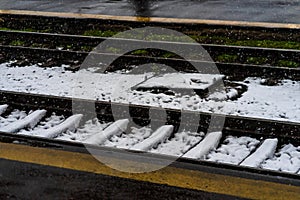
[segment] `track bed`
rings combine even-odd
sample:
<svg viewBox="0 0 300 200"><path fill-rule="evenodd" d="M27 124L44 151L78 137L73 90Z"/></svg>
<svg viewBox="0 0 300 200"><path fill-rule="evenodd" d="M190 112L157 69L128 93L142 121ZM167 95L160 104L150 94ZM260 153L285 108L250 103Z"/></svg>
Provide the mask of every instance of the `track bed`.
<svg viewBox="0 0 300 200"><path fill-rule="evenodd" d="M299 159L299 124L295 123L264 121L257 119L233 117L226 117L225 126L220 132L207 132L210 115L203 113L200 117L201 121L197 124L178 126L178 110L168 110L168 121L165 125L161 124L159 119L150 119L156 121L152 127L148 127L149 119L141 116L147 116L147 110L150 108L131 105L132 120L117 116L121 119L113 122L109 103L101 102L96 102L98 113L98 119L89 119L80 113L71 115L71 109L72 99L47 96L29 95L24 95L16 93L2 92L1 120L0 131L12 134L34 137L88 144L104 147L110 147L149 152L160 155L165 155L219 163L273 170L280 172L295 174L299 173L300 166ZM116 105L120 112L124 114L126 105ZM2 104L9 102L11 98L16 99L13 104ZM199 114L190 112L191 117ZM164 110L157 109L158 114ZM74 101L85 101L78 99ZM47 102L42 101L47 98ZM189 130L197 130L193 132ZM25 104L24 99L27 99Z"/></svg>

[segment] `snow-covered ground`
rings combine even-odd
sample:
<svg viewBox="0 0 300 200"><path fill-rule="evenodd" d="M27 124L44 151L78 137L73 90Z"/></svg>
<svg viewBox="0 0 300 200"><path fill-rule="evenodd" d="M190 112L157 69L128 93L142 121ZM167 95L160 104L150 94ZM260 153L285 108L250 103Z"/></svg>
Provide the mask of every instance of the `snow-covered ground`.
<svg viewBox="0 0 300 200"><path fill-rule="evenodd" d="M276 138L271 138L273 139L268 139L264 140L262 144L257 148L255 152L245 159L240 165L250 167L260 167L260 166L266 159L271 158L273 157L277 147L278 141L278 139Z"/></svg>
<svg viewBox="0 0 300 200"><path fill-rule="evenodd" d="M192 148L203 139L204 133L198 133L186 131L182 132L180 132L175 134L173 138L167 140L156 148L155 149L151 149L150 152L174 156L182 156Z"/></svg>
<svg viewBox="0 0 300 200"><path fill-rule="evenodd" d="M258 145L259 141L256 139L248 137L238 137L228 136L220 147L213 151L212 151L206 156L208 161L221 162L221 163L238 164L248 156L255 150L257 145Z"/></svg>
<svg viewBox="0 0 300 200"><path fill-rule="evenodd" d="M79 98L128 103L161 107L219 113L229 115L237 115L289 121L300 122L300 81L283 80L280 85L272 86L267 86L260 84L263 80L253 77L247 79L242 83L248 86L248 91L236 100L216 101L215 98L222 99L220 96L231 95L232 91L218 93L214 93L206 99L202 99L198 95L190 96L155 94L144 92L133 91L129 88L145 80L147 76L142 74L138 75L116 73L104 74L94 73L93 70L82 70L78 72L65 71L64 67L42 68L37 66L19 67L8 67L8 62L0 65L1 69L0 74L1 78L0 83L0 90L27 92L31 93L62 96Z"/></svg>
<svg viewBox="0 0 300 200"><path fill-rule="evenodd" d="M27 113L25 111L15 110L12 112L11 112L9 116L5 117L0 116L0 127L4 127L11 123L16 122L14 121L20 120L26 117L27 115Z"/></svg>
<svg viewBox="0 0 300 200"><path fill-rule="evenodd" d="M131 127L131 131L129 132L130 133L118 135L120 136L115 135L108 140L104 143L105 146L121 148L125 149L129 149L133 146L149 137L152 133L153 131L151 128L147 127L138 128L134 127Z"/></svg>
<svg viewBox="0 0 300 200"><path fill-rule="evenodd" d="M45 115L46 114L46 110L37 110L30 113L25 117L23 118L10 123L4 126L0 127L0 131L4 132L15 133L22 129L26 128L26 127L30 128L34 128Z"/></svg>
<svg viewBox="0 0 300 200"><path fill-rule="evenodd" d="M286 144L288 145L284 145L275 155L276 156L267 160L262 164L262 168L280 171L286 172L295 173L299 170L299 174L300 172L300 146L296 147L291 144Z"/></svg>
<svg viewBox="0 0 300 200"><path fill-rule="evenodd" d="M277 145L278 141L276 138L259 140L248 137L239 137L229 136L222 142L222 132L213 132L208 134L185 131L173 134L173 127L169 125L163 126L155 130L150 127L130 127L127 119L119 120L113 123L104 123L96 119L91 119L78 126L82 118L81 113L67 118L49 113L44 110L40 110L28 112L15 110L4 118L3 114L9 105L0 105L0 129L7 132L79 142L103 146L140 150L156 153L198 159L202 159L210 161L268 169L300 174L300 146L296 147L291 144L287 144L279 148ZM236 89L212 93L208 98L203 99L198 96L156 94L131 90L132 87L143 81L154 74L142 74L138 75L117 73L102 74L94 73L93 69L73 73L64 69L65 66L50 68L41 68L37 66L19 67L8 67L8 63L0 65L1 69L0 90L24 92L39 94L62 96L137 104L179 109L219 113L230 115L237 115L300 122L300 81L283 80L277 86L264 86L260 78L247 78L242 84L246 84L249 90L236 100L228 100L227 96L236 95ZM43 118L44 114L48 117Z"/></svg>

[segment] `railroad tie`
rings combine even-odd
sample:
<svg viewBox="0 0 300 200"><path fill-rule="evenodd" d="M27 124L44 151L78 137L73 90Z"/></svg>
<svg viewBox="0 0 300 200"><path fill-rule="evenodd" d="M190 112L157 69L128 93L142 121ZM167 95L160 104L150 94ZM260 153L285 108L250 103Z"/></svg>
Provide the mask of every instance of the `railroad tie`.
<svg viewBox="0 0 300 200"><path fill-rule="evenodd" d="M8 106L7 104L3 104L5 105L0 105L0 115L1 115L7 110Z"/></svg>
<svg viewBox="0 0 300 200"><path fill-rule="evenodd" d="M54 138L63 133L64 132L68 131L67 130L71 131L75 131L77 127L78 127L80 122L83 115L81 114L77 114L71 116L64 121L58 125L40 132L39 131L39 136L42 136L48 138Z"/></svg>
<svg viewBox="0 0 300 200"><path fill-rule="evenodd" d="M157 129L150 137L139 143L138 143L131 148L133 150L148 151L153 148L157 146L158 144L163 142L167 140L170 136L172 133L174 129L174 126L170 125L164 125Z"/></svg>
<svg viewBox="0 0 300 200"><path fill-rule="evenodd" d="M24 118L16 121L12 123L8 124L8 125L1 128L0 127L0 131L10 133L14 133L22 129L27 127L32 128L34 128L36 124L38 124L41 119L46 115L46 110L36 110Z"/></svg>
<svg viewBox="0 0 300 200"><path fill-rule="evenodd" d="M272 157L274 154L277 146L278 140L278 139L274 138L276 139L267 139L261 144L257 150L248 157L240 164L241 166L254 167L259 167L262 162L268 158Z"/></svg>
<svg viewBox="0 0 300 200"><path fill-rule="evenodd" d="M222 136L222 132L210 132L212 133L208 133L204 139L197 145L185 154L184 155L183 157L197 159L201 159L205 157L209 152L217 147Z"/></svg>
<svg viewBox="0 0 300 200"><path fill-rule="evenodd" d="M120 135L126 130L129 123L129 120L127 119L121 119L123 120L119 120L113 123L109 126L103 130L103 131L93 135L82 142L85 143L95 145L101 145L107 140L113 136L116 135Z"/></svg>

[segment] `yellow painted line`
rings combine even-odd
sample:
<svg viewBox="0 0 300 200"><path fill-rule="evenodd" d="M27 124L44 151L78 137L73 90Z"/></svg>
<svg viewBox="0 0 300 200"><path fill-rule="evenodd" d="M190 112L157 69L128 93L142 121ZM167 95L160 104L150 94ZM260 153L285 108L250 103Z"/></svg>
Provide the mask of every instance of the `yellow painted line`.
<svg viewBox="0 0 300 200"><path fill-rule="evenodd" d="M110 168L105 165L98 162L95 158L88 154L41 148L15 144L0 143L0 158L23 162L31 163L81 171L107 175L155 183L162 184L184 188L204 191L235 196L239 197L255 199L281 199L298 200L300 196L300 187L276 183L258 180L254 180L236 177L214 174L193 170L171 167L167 167L163 169L153 172L137 174L121 172ZM120 161L121 165L125 161Z"/></svg>
<svg viewBox="0 0 300 200"><path fill-rule="evenodd" d="M41 16L54 17L77 18L88 18L95 19L112 20L140 22L152 22L171 23L175 23L198 24L220 25L237 26L247 26L254 27L277 28L283 28L296 29L300 29L300 24L284 23L279 23L257 22L241 21L219 20L196 19L176 18L150 17L146 17L124 16L104 15L94 14L69 13L65 12L46 12L38 11L16 10L0 10L0 14L9 14L21 15Z"/></svg>

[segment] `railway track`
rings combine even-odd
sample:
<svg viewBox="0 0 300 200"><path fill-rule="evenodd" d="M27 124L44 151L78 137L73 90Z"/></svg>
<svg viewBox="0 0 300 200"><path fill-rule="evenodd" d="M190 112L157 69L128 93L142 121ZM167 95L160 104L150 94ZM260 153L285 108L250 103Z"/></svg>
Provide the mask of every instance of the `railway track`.
<svg viewBox="0 0 300 200"><path fill-rule="evenodd" d="M300 54L300 50L286 49L264 48L254 47L222 45L206 44L200 44L209 54L215 62L225 62L243 64L252 64L261 65L278 66L284 67L283 60L289 61L291 63L295 63L294 67L298 67ZM1 35L1 45L9 46L10 45L29 47L36 47L50 49L54 49L89 52L99 44L108 38L102 37L97 37L74 35L61 34L39 33L16 31L0 31ZM162 52L147 50L141 51L135 51L130 54L134 55L158 57L164 58L165 56L172 57L172 56L176 58L176 55L167 54L167 55ZM146 41L140 40L124 40L115 38L115 40L119 40L121 44L126 42L126 45L135 45L147 42ZM173 48L179 49L179 46L192 49L195 44L191 44L180 42L173 42ZM165 41L156 41L156 42L165 46ZM155 44L155 40L151 42ZM106 53L114 53L109 51Z"/></svg>
<svg viewBox="0 0 300 200"><path fill-rule="evenodd" d="M227 164L240 166L243 170L244 166L265 170L270 169L279 173L295 174L296 179L299 175L300 166L299 161L299 134L300 124L236 117L227 117L223 131L207 133L210 115L206 113L200 114L200 124L186 124L178 130L178 117L183 114L175 110L167 110L168 118L166 125L160 124L161 119L150 119L160 125L148 127L150 117L146 117L151 107L136 106L132 105L130 109L132 119L121 118L126 115L126 105L119 104L115 105L120 116L112 116L111 104L104 102L96 102L98 119L89 119L80 113L72 115L72 99L49 96L32 95L19 93L1 92L1 124L0 131L7 134L1 135L2 141L9 137L28 136L48 139L53 143L57 140L88 144L104 147L109 147L139 151L149 152L160 155L176 156L194 160ZM190 117L194 117L200 113L189 112ZM114 122L112 117L117 117L121 119ZM164 110L157 109L156 114ZM76 98L75 101L85 101ZM193 132L189 130L198 130ZM11 99L15 99L12 103Z"/></svg>
<svg viewBox="0 0 300 200"><path fill-rule="evenodd" d="M229 76L236 80L240 80L251 76L282 79L287 78L293 80L299 80L299 69L289 68L281 68L269 66L264 66L230 63L215 63L204 61L189 61L178 59L142 56L128 55L118 55L110 53L100 54L100 55L107 58L119 56L118 59L107 68L108 71L112 71L121 70L125 68L131 69L131 66L148 63L159 63L168 65L179 71L191 72L195 72L195 71L192 65L199 64L197 65L208 66L214 64L217 66L220 73ZM70 65L69 70L76 71L79 69L80 65L87 56L93 54L86 52L70 51L49 49L33 48L13 46L0 46L1 56L1 62L16 61L16 65L22 66L26 65L35 64L46 67L58 66L64 64ZM104 66L105 62L103 62Z"/></svg>

